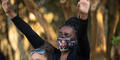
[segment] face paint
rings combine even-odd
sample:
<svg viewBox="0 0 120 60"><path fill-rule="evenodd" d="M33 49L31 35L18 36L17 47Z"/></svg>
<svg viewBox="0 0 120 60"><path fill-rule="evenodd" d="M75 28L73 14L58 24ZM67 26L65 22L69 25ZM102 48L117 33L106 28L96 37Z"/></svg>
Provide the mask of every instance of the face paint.
<svg viewBox="0 0 120 60"><path fill-rule="evenodd" d="M59 46L60 51L67 51L68 50L76 44L76 39L74 38L58 38L57 42Z"/></svg>

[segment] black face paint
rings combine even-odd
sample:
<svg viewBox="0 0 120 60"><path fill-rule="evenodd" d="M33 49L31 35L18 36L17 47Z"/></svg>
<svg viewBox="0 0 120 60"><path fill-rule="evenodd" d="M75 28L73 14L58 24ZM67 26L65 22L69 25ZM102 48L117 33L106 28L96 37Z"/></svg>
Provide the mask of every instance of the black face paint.
<svg viewBox="0 0 120 60"><path fill-rule="evenodd" d="M58 37L57 42L59 46L60 51L67 51L68 50L76 44L76 39L74 38L59 38Z"/></svg>

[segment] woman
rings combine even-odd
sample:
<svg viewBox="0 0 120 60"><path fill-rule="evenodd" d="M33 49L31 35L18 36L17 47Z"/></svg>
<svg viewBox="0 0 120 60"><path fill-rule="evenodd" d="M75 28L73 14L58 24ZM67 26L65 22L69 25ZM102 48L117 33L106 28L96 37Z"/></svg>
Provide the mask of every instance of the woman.
<svg viewBox="0 0 120 60"><path fill-rule="evenodd" d="M30 60L53 60L52 57L52 51L54 51L50 49L52 49L51 45L50 45L47 43L45 43L44 46L42 46L36 49L33 49L33 50L29 52L30 56Z"/></svg>
<svg viewBox="0 0 120 60"><path fill-rule="evenodd" d="M60 28L59 33L58 39L57 41L59 48L60 49L56 49L54 46L53 48L53 52L51 53L52 57L52 60L89 60L90 54L90 49L88 40L87 35L87 24L88 12L90 7L90 3L89 0L81 0L78 2L78 6L77 6L80 13L80 16L78 17L73 17L67 20L64 25ZM10 10L10 5L7 0L2 0L2 6L4 10L6 13L7 14L10 16L13 22L20 31L24 34L25 34L25 35L34 48L40 48L38 47L43 46L46 41L45 42L42 38L41 40L41 37L34 32L30 26L26 23L18 16L17 15L11 8Z"/></svg>
<svg viewBox="0 0 120 60"><path fill-rule="evenodd" d="M30 56L31 54L30 59L31 60L47 60L47 55L45 50L43 49L37 48L39 49L35 49L30 52Z"/></svg>

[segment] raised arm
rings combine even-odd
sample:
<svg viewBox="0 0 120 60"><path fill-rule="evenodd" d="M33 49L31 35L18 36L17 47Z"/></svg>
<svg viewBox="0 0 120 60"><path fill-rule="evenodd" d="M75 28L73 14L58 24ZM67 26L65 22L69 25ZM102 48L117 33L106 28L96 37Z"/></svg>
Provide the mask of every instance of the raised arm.
<svg viewBox="0 0 120 60"><path fill-rule="evenodd" d="M80 51L80 52L84 58L88 58L89 60L90 54L90 48L87 34L88 22L88 14L90 7L90 1L88 0L81 0L78 2L78 6L77 6L80 13L79 14L79 20L78 18L79 22L79 28L77 38L78 36L78 44L79 46L78 51Z"/></svg>
<svg viewBox="0 0 120 60"><path fill-rule="evenodd" d="M90 52L90 48L87 34L88 20L89 19L83 20L82 19L75 17L70 18L67 22L66 20L65 24L68 25L70 24L70 26L73 26L76 31L76 33L78 44L75 48L77 53L79 53L77 54L83 56L83 58L89 59Z"/></svg>
<svg viewBox="0 0 120 60"><path fill-rule="evenodd" d="M82 21L84 20L79 19L81 20L79 26L80 24L77 36L78 38L78 46L79 46L78 50L82 55L82 56L87 58L88 57L89 59L90 53L90 47L87 33L88 24L88 20Z"/></svg>
<svg viewBox="0 0 120 60"><path fill-rule="evenodd" d="M44 44L44 40L40 38L38 34L34 32L30 26L26 23L18 16L17 15L10 7L10 5L8 1L9 0L1 0L2 2L2 6L5 12L9 17L10 15L10 19L11 18L13 22L20 31L24 34L25 34L25 35L34 48L38 48Z"/></svg>
<svg viewBox="0 0 120 60"><path fill-rule="evenodd" d="M39 47L44 45L44 40L42 39L41 38L36 32L34 32L32 28L26 23L18 16L15 16L12 20L13 22L16 26L27 38L34 48L39 48Z"/></svg>

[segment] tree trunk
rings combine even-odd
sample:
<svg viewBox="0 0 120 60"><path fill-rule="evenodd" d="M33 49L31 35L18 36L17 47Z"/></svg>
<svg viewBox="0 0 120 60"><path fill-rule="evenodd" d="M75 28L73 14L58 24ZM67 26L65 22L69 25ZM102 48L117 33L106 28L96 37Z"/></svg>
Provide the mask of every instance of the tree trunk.
<svg viewBox="0 0 120 60"><path fill-rule="evenodd" d="M95 60L96 54L96 35L97 37L96 32L97 34L96 27L97 24L96 23L96 18L94 17L96 13L95 12L93 13L92 11L91 16L91 33L92 37L90 41L91 41L91 60ZM93 31L94 31L94 32L93 33Z"/></svg>
<svg viewBox="0 0 120 60"><path fill-rule="evenodd" d="M42 26L47 36L48 40L48 42L49 42L54 46L56 47L57 45L56 46L56 41L57 37L51 25L48 23L47 22L43 17L42 13L39 11L38 7L34 2L33 0L24 0L25 3L27 8L28 8L28 10L32 12L36 17L39 22Z"/></svg>
<svg viewBox="0 0 120 60"><path fill-rule="evenodd" d="M100 6L97 11L97 45L96 50L99 55L99 57L102 56L100 57L105 57L106 47L106 37L104 27L103 15L102 10L103 12L102 7L104 6Z"/></svg>
<svg viewBox="0 0 120 60"><path fill-rule="evenodd" d="M2 52L3 53L6 60L13 60L12 49L10 43L9 44L7 33L8 29L6 28L7 26L7 18L5 14L4 13L3 9L0 8L0 15L1 13L0 18L0 52ZM1 7L1 3L0 5Z"/></svg>
<svg viewBox="0 0 120 60"><path fill-rule="evenodd" d="M96 44L97 42L96 53L98 58L104 58L105 60L106 54L106 38L107 34L106 36L107 30L107 21L108 21L106 17L107 17L107 14L106 9L104 5L106 4L106 0L102 0L99 4L97 11L97 40ZM105 32L106 32L106 33L105 34Z"/></svg>
<svg viewBox="0 0 120 60"><path fill-rule="evenodd" d="M11 20L8 16L8 38L11 45L11 46L15 52L14 56L14 60L27 60L27 58L25 54L24 46L22 42L22 39L16 28L12 22L9 20Z"/></svg>
<svg viewBox="0 0 120 60"><path fill-rule="evenodd" d="M77 11L75 7L73 7L73 4L74 4L74 0L60 0L61 5L63 10L64 16L65 17L65 20L69 19L70 17L74 16L75 13L74 10ZM73 9L74 9L74 10Z"/></svg>
<svg viewBox="0 0 120 60"><path fill-rule="evenodd" d="M118 3L119 0L113 1L115 0L111 0L109 6L110 6L109 11L110 12L109 15L109 23L110 21L109 26L108 31L109 29L108 33L107 46L107 60L111 60L111 52L112 42L112 38L116 31L117 25L119 21L119 16ZM113 6L112 7L112 5L113 5ZM113 10L113 8L114 8L114 9ZM111 17L112 16L114 17ZM112 22L111 23L111 21L112 21Z"/></svg>

